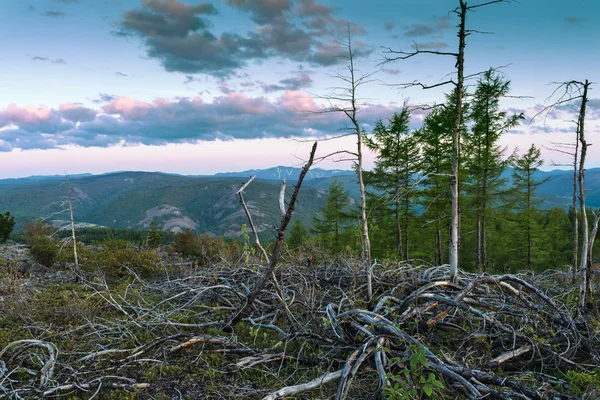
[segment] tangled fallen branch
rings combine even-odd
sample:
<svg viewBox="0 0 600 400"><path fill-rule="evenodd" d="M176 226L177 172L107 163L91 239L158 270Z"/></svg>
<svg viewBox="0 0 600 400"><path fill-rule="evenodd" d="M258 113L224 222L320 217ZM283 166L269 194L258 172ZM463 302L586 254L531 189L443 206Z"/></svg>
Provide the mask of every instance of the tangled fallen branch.
<svg viewBox="0 0 600 400"><path fill-rule="evenodd" d="M85 323L68 329L55 336L39 322L35 322L39 338L9 342L0 352L0 398L53 398L73 392L86 392L92 397L107 390L136 391L149 394L162 390L173 395L180 391L185 396L185 385L162 385L147 374L157 368L183 368L200 363L204 372L225 382L231 392L218 398L242 397L273 400L319 389L321 398L349 399L368 398L393 391L395 379L404 389L424 389L420 377L438 382L426 390L437 390L441 398L496 399L597 399L598 393L577 394L569 389L570 378L566 371L592 376L600 360L598 334L587 320L561 302L555 279L544 275L532 279L521 275L484 276L461 272L456 283L450 282L447 266L429 268L416 265L380 266L374 270L377 303L371 311L364 305L364 273L358 264L332 264L319 267L281 266L271 271L277 280L267 280L248 311L236 324L229 324L230 316L241 308L251 291L264 277L264 270L256 266L216 266L149 283L134 275L128 285L117 287L81 277L80 284L89 292L88 299L98 302L104 314L88 317ZM57 343L66 336L77 342L74 349L64 349ZM247 386L248 377L259 374L265 382L260 386ZM416 356L423 359L416 368L412 364ZM220 355L219 364L210 364L215 355Z"/></svg>

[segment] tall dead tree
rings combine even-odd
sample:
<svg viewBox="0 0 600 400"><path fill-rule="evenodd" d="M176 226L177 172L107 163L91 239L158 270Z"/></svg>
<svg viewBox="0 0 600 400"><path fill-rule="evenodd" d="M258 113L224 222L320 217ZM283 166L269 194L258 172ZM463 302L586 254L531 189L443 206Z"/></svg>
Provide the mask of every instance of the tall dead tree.
<svg viewBox="0 0 600 400"><path fill-rule="evenodd" d="M345 129L350 132L337 137L355 136L357 143L356 151L340 150L320 158L344 154L352 156L351 160L355 161L361 198L361 209L362 259L365 265L367 276L367 301L371 304L373 299L372 280L372 271L371 248L368 225L366 205L366 192L363 174L363 134L358 117L360 100L357 95L359 87L367 83L371 82L370 78L374 73L361 74L355 66L356 51L352 45L352 39L349 30L347 43L337 43L344 49L346 54L341 56L347 63L347 74L337 73L333 77L340 80L346 85L330 88L330 94L316 97L328 101L329 106L315 113L343 113L349 120L351 125Z"/></svg>
<svg viewBox="0 0 600 400"><path fill-rule="evenodd" d="M561 152L572 155L574 159L573 165L574 169L573 180L573 204L575 212L573 225L574 231L573 280L574 282L577 269L581 272L582 279L580 284L579 299L580 306L584 307L589 302L588 297L591 293L591 283L592 245L597 230L598 218L596 214L593 226L593 231L589 233L589 224L586 209L584 177L585 173L585 164L588 144L585 135L585 126L586 110L591 82L587 80L583 81L573 81L561 82L545 102L549 103L534 118L543 113L547 114L551 111L570 106L578 105L577 116L575 121L576 131L576 139L574 149L574 154L566 151ZM580 262L577 266L578 239L577 212L577 199L579 199L579 212L581 216L581 223L582 241Z"/></svg>
<svg viewBox="0 0 600 400"><path fill-rule="evenodd" d="M575 283L577 275L577 271L579 266L578 259L579 246L578 215L578 172L579 166L578 162L579 150L579 138L576 136L574 143L556 142L550 142L554 147L546 147L548 150L558 152L570 156L573 160L571 164L573 168L572 203L573 219L572 223L573 239L573 251L571 273L572 282ZM551 166L565 166L569 164L556 163L552 162Z"/></svg>
<svg viewBox="0 0 600 400"><path fill-rule="evenodd" d="M580 307L586 306L588 302L588 296L591 295L591 285L590 281L591 275L591 252L589 232L585 200L585 188L584 184L585 162L588 144L585 138L585 124L586 108L588 100L588 93L590 82L586 79L585 82L572 82L579 87L581 92L581 102L580 109L577 121L577 134L580 146L580 160L578 176L579 191L580 211L582 218L582 230L583 234L581 256L581 269L582 278L580 286L579 297Z"/></svg>
<svg viewBox="0 0 600 400"><path fill-rule="evenodd" d="M78 263L77 246L75 228L73 209L73 196L71 187L70 182L66 173L65 174L65 183L67 188L68 196L68 200L70 220L71 232L72 237L71 238L73 247L74 261L76 267L78 267Z"/></svg>
<svg viewBox="0 0 600 400"><path fill-rule="evenodd" d="M460 230L459 183L460 142L462 119L462 109L465 81L465 59L464 54L467 36L476 31L466 29L466 20L468 12L491 4L511 2L508 0L494 0L469 6L465 0L459 0L459 6L453 11L459 19L457 36L459 40L457 52L445 52L419 49L418 45L414 43L414 51L395 51L389 48L384 62L389 62L408 59L420 54L430 54L454 57L456 61L456 80L451 79L432 85L427 85L420 82L415 82L398 85L402 87L419 86L424 89L428 89L451 84L455 86L456 93L455 112L452 141L451 194L451 234L449 250L449 256L450 272L452 281L456 281L458 274Z"/></svg>

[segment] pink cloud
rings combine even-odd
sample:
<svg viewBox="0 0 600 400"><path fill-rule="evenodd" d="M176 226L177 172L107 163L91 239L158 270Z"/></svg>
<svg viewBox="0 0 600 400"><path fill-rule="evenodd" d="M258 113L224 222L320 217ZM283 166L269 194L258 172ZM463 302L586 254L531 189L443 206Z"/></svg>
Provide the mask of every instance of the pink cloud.
<svg viewBox="0 0 600 400"><path fill-rule="evenodd" d="M251 98L240 92L231 92L227 94L216 98L213 104L217 104L231 113L237 113L255 115L262 115L275 113L277 111L275 105L270 102L267 98L261 97Z"/></svg>
<svg viewBox="0 0 600 400"><path fill-rule="evenodd" d="M5 110L0 112L0 121L7 121L8 123L19 124L19 123L30 124L38 123L44 120L48 120L52 114L52 110L44 105L38 107L32 106L26 106L20 107L12 102Z"/></svg>
<svg viewBox="0 0 600 400"><path fill-rule="evenodd" d="M151 104L130 98L129 96L123 96L112 100L107 104L102 107L102 110L109 114L118 114L126 118L134 120L143 118L148 114L149 110L153 108Z"/></svg>
<svg viewBox="0 0 600 400"><path fill-rule="evenodd" d="M280 106L293 110L302 112L317 111L320 107L316 103L313 98L306 94L294 91L287 91L279 97L277 101Z"/></svg>

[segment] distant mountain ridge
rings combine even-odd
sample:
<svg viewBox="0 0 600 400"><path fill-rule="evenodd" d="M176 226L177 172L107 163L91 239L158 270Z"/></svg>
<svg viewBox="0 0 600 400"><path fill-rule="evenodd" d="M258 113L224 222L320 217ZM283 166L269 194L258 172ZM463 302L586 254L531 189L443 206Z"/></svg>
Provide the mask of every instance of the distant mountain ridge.
<svg viewBox="0 0 600 400"><path fill-rule="evenodd" d="M285 177L288 182L288 199L301 168L281 167L216 174L212 176L188 176L156 172L133 172L129 171L96 175L82 174L69 176L75 199L75 219L77 223L122 228L147 228L152 220L157 221L164 230L177 231L188 229L219 236L235 236L241 233L241 225L247 222L236 195L237 191L250 176L255 175L259 178L247 188L245 197L259 231L268 236L279 223L281 217L278 208L279 183ZM30 218L47 216L64 210L64 203L67 197L63 176L55 175L0 180L0 212L10 211L20 224ZM305 180L297 204L294 219L302 219L309 226L313 216L323 207L329 186L334 179L341 182L356 204L359 197L358 184L351 170L328 170L316 168L310 171ZM536 180L548 180L538 188L538 195L542 201L540 206L547 209L555 207L569 207L572 201L572 171L566 170L536 172ZM587 205L594 208L600 208L600 167L586 170ZM68 216L59 213L53 218L59 220L56 225L64 224Z"/></svg>
<svg viewBox="0 0 600 400"><path fill-rule="evenodd" d="M256 169L237 172L218 173L213 175L215 177L245 177L254 176L258 179L281 180L285 178L287 180L297 180L303 168L279 166L266 169ZM333 177L354 175L354 171L337 169L330 170L318 168L313 168L308 171L305 179L329 178Z"/></svg>
<svg viewBox="0 0 600 400"><path fill-rule="evenodd" d="M49 175L47 176L43 175L35 176L31 176L19 178L10 178L0 179L0 186L6 186L28 184L37 183L50 180L63 181L65 180L65 175ZM71 179L75 179L83 177L94 176L90 173L83 173L81 174L69 175L68 178Z"/></svg>

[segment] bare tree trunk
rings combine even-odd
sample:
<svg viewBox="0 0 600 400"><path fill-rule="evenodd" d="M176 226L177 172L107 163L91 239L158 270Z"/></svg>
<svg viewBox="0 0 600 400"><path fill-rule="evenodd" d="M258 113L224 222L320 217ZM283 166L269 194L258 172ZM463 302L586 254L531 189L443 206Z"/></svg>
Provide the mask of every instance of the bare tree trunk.
<svg viewBox="0 0 600 400"><path fill-rule="evenodd" d="M78 267L77 243L76 238L74 219L73 210L73 198L69 180L67 175L65 173L66 184L68 193L69 207L70 219L72 238L73 246L74 262L76 267Z"/></svg>
<svg viewBox="0 0 600 400"><path fill-rule="evenodd" d="M478 214L476 218L476 270L480 270L482 264L481 259L482 261L481 250L481 238L482 234L481 229L481 220L479 214Z"/></svg>
<svg viewBox="0 0 600 400"><path fill-rule="evenodd" d="M583 238L581 254L581 265L580 269L582 276L582 280L580 286L579 297L580 307L585 307L588 302L587 296L589 292L590 265L588 264L589 238L589 231L585 201L584 173L585 171L585 160L588 146L585 139L585 118L587 98L587 94L589 83L587 79L583 85L583 91L579 116L577 124L577 128L578 136L581 147L581 155L580 159L578 180L579 186L580 211L582 216L582 226Z"/></svg>
<svg viewBox="0 0 600 400"><path fill-rule="evenodd" d="M462 0L460 0L460 10L459 15L460 19L459 32L459 50L457 58L457 68L456 101L453 142L451 181L451 206L452 210L451 235L449 258L451 280L455 282L458 277L459 249L459 225L460 221L459 198L459 166L460 144L462 105L464 82L464 55L466 32L465 26L466 24L467 4Z"/></svg>
<svg viewBox="0 0 600 400"><path fill-rule="evenodd" d="M259 281L247 297L245 302L238 312L233 315L228 322L229 327L237 322L247 315L254 302L265 286L269 277L273 275L273 272L279 260L282 245L285 237L285 233L291 219L302 182L313 162L317 146L317 141L313 146L307 163L301 172L290 200L286 213L282 219L280 228L278 230L278 234L269 264Z"/></svg>
<svg viewBox="0 0 600 400"><path fill-rule="evenodd" d="M398 254L401 259L403 258L403 249L402 234L402 230L400 218L400 212L399 195L399 191L397 188L396 193L395 205L396 209L395 212L397 232L397 250Z"/></svg>
<svg viewBox="0 0 600 400"><path fill-rule="evenodd" d="M368 229L368 225L366 209L366 192L363 179L362 162L362 137L360 127L355 119L354 120L355 127L357 131L357 138L358 170L359 185L361 194L361 218L363 242L363 260L366 264L367 280L367 300L370 306L373 300L371 258L371 249Z"/></svg>
<svg viewBox="0 0 600 400"><path fill-rule="evenodd" d="M488 188L487 190L488 174L488 165L489 159L488 155L489 149L489 143L488 139L489 129L487 129L486 138L486 150L485 164L483 170L482 184L481 209L481 254L482 272L486 272L487 268L487 207L488 205L487 200Z"/></svg>
<svg viewBox="0 0 600 400"><path fill-rule="evenodd" d="M527 188L527 199L526 220L527 228L526 226L527 234L527 265L529 270L532 271L532 236L531 232L532 230L531 226L532 212L532 198L531 200L532 190L531 184L532 178L532 172L528 168L527 175L528 173Z"/></svg>
<svg viewBox="0 0 600 400"><path fill-rule="evenodd" d="M442 244L442 239L440 223L440 215L438 211L437 220L436 242L437 251L436 254L436 264L441 266L442 262L442 255L443 251Z"/></svg>
<svg viewBox="0 0 600 400"><path fill-rule="evenodd" d="M575 283L577 275L578 265L578 244L579 240L578 221L577 194L577 174L578 168L577 164L578 158L578 154L579 138L576 138L575 145L573 168L573 210L574 214L573 223L573 253L572 276L572 282Z"/></svg>
<svg viewBox="0 0 600 400"><path fill-rule="evenodd" d="M481 245L482 259L482 271L486 273L487 267L487 217L485 211L482 217L482 241Z"/></svg>
<svg viewBox="0 0 600 400"><path fill-rule="evenodd" d="M588 261L587 261L589 268L588 267L587 282L588 285L587 290L588 294L592 295L591 284L591 270L593 266L593 248L598 229L599 224L600 220L600 210L596 211L598 212L594 212L594 221L592 231L590 235L589 243L588 256Z"/></svg>
<svg viewBox="0 0 600 400"><path fill-rule="evenodd" d="M405 246L404 244L405 252L405 260L409 260L409 212L410 204L408 196L406 196L405 199L405 207L404 211L405 215Z"/></svg>

